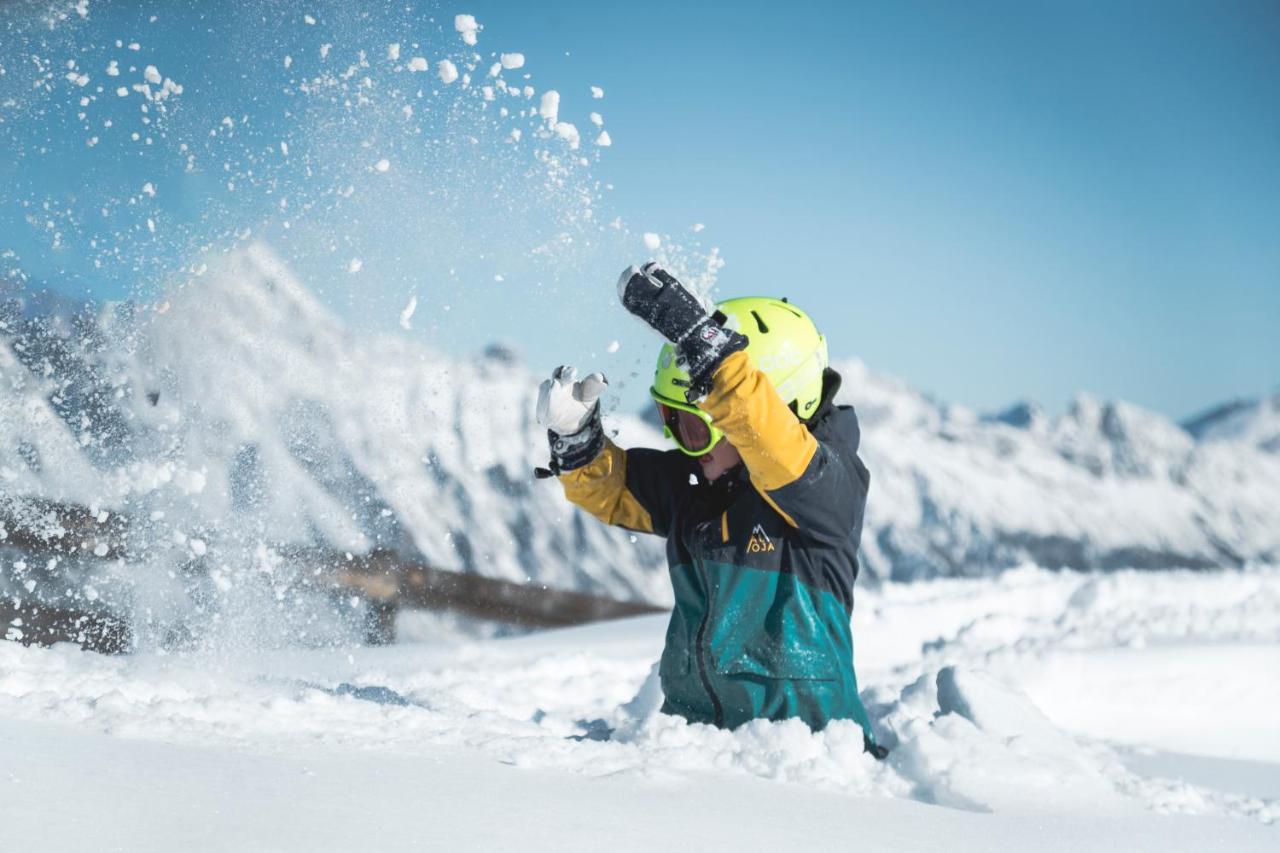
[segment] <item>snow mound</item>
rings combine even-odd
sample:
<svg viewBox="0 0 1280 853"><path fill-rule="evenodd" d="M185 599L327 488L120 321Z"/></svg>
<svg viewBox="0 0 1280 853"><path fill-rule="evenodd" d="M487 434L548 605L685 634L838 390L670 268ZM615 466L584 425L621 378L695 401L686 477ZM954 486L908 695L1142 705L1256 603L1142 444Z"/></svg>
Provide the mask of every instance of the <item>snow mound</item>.
<svg viewBox="0 0 1280 853"><path fill-rule="evenodd" d="M1167 848L1152 837L1236 838L1236 849L1263 849L1280 807L1273 799L1130 770L1125 749L1098 739L1125 728L1082 735L1073 724L1081 707L1114 701L1103 686L1073 697L1044 689L1034 675L1093 639L1096 653L1123 651L1111 676L1097 671L1099 686L1159 669L1143 701L1152 708L1177 695L1185 675L1203 685L1204 715L1216 699L1221 714L1260 673L1229 665L1233 634L1279 639L1273 616L1240 600L1280 589L1280 572L1125 573L1115 607L1085 576L1025 570L1008 579L955 580L886 586L868 597L872 610L889 604L896 626L883 616L859 623L860 674L878 738L893 750L883 763L863 752L860 728L844 720L814 734L797 721L757 721L730 732L660 715L661 693L653 664L662 646L664 617L648 617L503 640L264 653L99 656L67 646L41 649L0 642L0 724L64 726L81 738L90 733L132 740L135 753L167 744L200 748L220 757L268 756L329 766L363 756L405 764L424 785L439 783L441 756L507 773L504 791L605 784L620 795L647 791L712 792L719 808L729 808L767 781L770 801L821 800L824 816L866 807L873 814L908 813L932 826L965 813L992 831L1031 824L1091 835L1074 847ZM1211 684L1194 669L1179 677L1177 658L1159 657L1159 632L1117 651L1118 624L1179 625L1179 615L1162 622L1168 602L1187 592L1202 596L1200 618L1187 622L1183 643L1213 644L1226 653ZM1054 633L1050 614L1079 610L1091 617ZM974 612L1001 628L979 634L949 629L974 622ZM1174 714L1160 718L1192 735L1202 721ZM944 634L922 654L920 638L933 637ZM955 831L972 832L976 824L961 822Z"/></svg>
<svg viewBox="0 0 1280 853"><path fill-rule="evenodd" d="M915 785L914 796L929 802L984 811L1033 810L1115 811L1126 806L1098 764L1075 741L1055 727L1025 695L980 672L949 666L912 684L882 722L890 735L886 740L893 748L893 762Z"/></svg>

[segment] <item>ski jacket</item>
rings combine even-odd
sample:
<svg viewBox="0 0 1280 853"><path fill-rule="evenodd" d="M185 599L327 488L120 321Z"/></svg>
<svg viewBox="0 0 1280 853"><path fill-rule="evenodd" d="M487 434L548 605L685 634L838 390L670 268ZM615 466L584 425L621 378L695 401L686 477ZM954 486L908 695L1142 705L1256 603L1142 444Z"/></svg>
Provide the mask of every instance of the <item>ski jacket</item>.
<svg viewBox="0 0 1280 853"><path fill-rule="evenodd" d="M560 476L567 498L605 523L665 537L675 601L659 669L667 713L731 729L755 718L780 719L798 717L816 731L834 719L855 719L872 743L868 717L858 695L850 620L869 473L857 455L860 429L853 408L831 404L840 380L835 371L826 371L822 406L807 425L798 419L745 351L730 355L716 371L712 390L699 405L743 457L744 464L711 483L694 482L699 463L677 450L621 449L609 440L591 464Z"/></svg>

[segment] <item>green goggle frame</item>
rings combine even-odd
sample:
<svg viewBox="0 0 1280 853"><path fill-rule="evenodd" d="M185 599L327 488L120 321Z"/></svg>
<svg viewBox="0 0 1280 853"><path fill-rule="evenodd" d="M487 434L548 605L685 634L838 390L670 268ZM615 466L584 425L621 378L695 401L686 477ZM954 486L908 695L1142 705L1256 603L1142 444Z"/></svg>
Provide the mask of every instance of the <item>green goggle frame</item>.
<svg viewBox="0 0 1280 853"><path fill-rule="evenodd" d="M658 406L663 423L664 436L673 441L681 452L692 457L699 457L711 451L723 437L723 432L712 424L711 416L686 402L673 400L660 394L657 389L651 387L650 394ZM679 434L676 412L685 412L696 416L706 424L709 438L706 446L698 449L686 447Z"/></svg>

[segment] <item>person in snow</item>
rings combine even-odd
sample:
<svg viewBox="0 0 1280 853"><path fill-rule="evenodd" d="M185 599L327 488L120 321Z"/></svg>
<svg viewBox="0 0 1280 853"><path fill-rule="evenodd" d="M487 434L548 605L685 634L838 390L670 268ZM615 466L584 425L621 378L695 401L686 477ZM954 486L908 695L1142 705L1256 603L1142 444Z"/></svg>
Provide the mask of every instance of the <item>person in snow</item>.
<svg viewBox="0 0 1280 853"><path fill-rule="evenodd" d="M608 383L599 372L578 380L574 367L560 367L541 386L536 417L548 430L552 461L544 475L556 474L568 499L606 524L665 537L675 602L658 671L665 698L662 712L730 729L751 720L799 718L817 731L833 720L850 719L862 726L867 749L882 757L857 689L850 622L869 472L858 456L859 425L852 407L833 405L841 377L828 367L827 343L805 312L779 298L740 298L721 302L710 315L696 295L656 263L625 269L617 285L622 306L664 336L651 393L675 450L621 449L603 434L599 400Z"/></svg>

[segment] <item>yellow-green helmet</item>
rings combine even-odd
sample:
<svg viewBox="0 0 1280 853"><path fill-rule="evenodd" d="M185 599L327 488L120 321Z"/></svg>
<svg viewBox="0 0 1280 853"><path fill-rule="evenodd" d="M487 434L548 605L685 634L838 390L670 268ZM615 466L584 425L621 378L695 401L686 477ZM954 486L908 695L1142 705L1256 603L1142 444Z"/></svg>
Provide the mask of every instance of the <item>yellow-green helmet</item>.
<svg viewBox="0 0 1280 853"><path fill-rule="evenodd" d="M742 297L719 302L715 308L726 317L724 325L746 336L749 343L746 351L754 363L770 380L784 402L791 406L801 420L806 420L816 412L821 401L824 371L828 365L828 350L826 340L806 313L783 300L767 297ZM709 417L688 402L685 395L690 383L688 373L678 365L674 348L666 343L659 352L651 395L660 407L694 413L703 418L711 429L710 443L704 448L685 448L664 418L664 433L675 440L679 448L687 454L696 456L707 452L722 438L722 433L710 424Z"/></svg>

